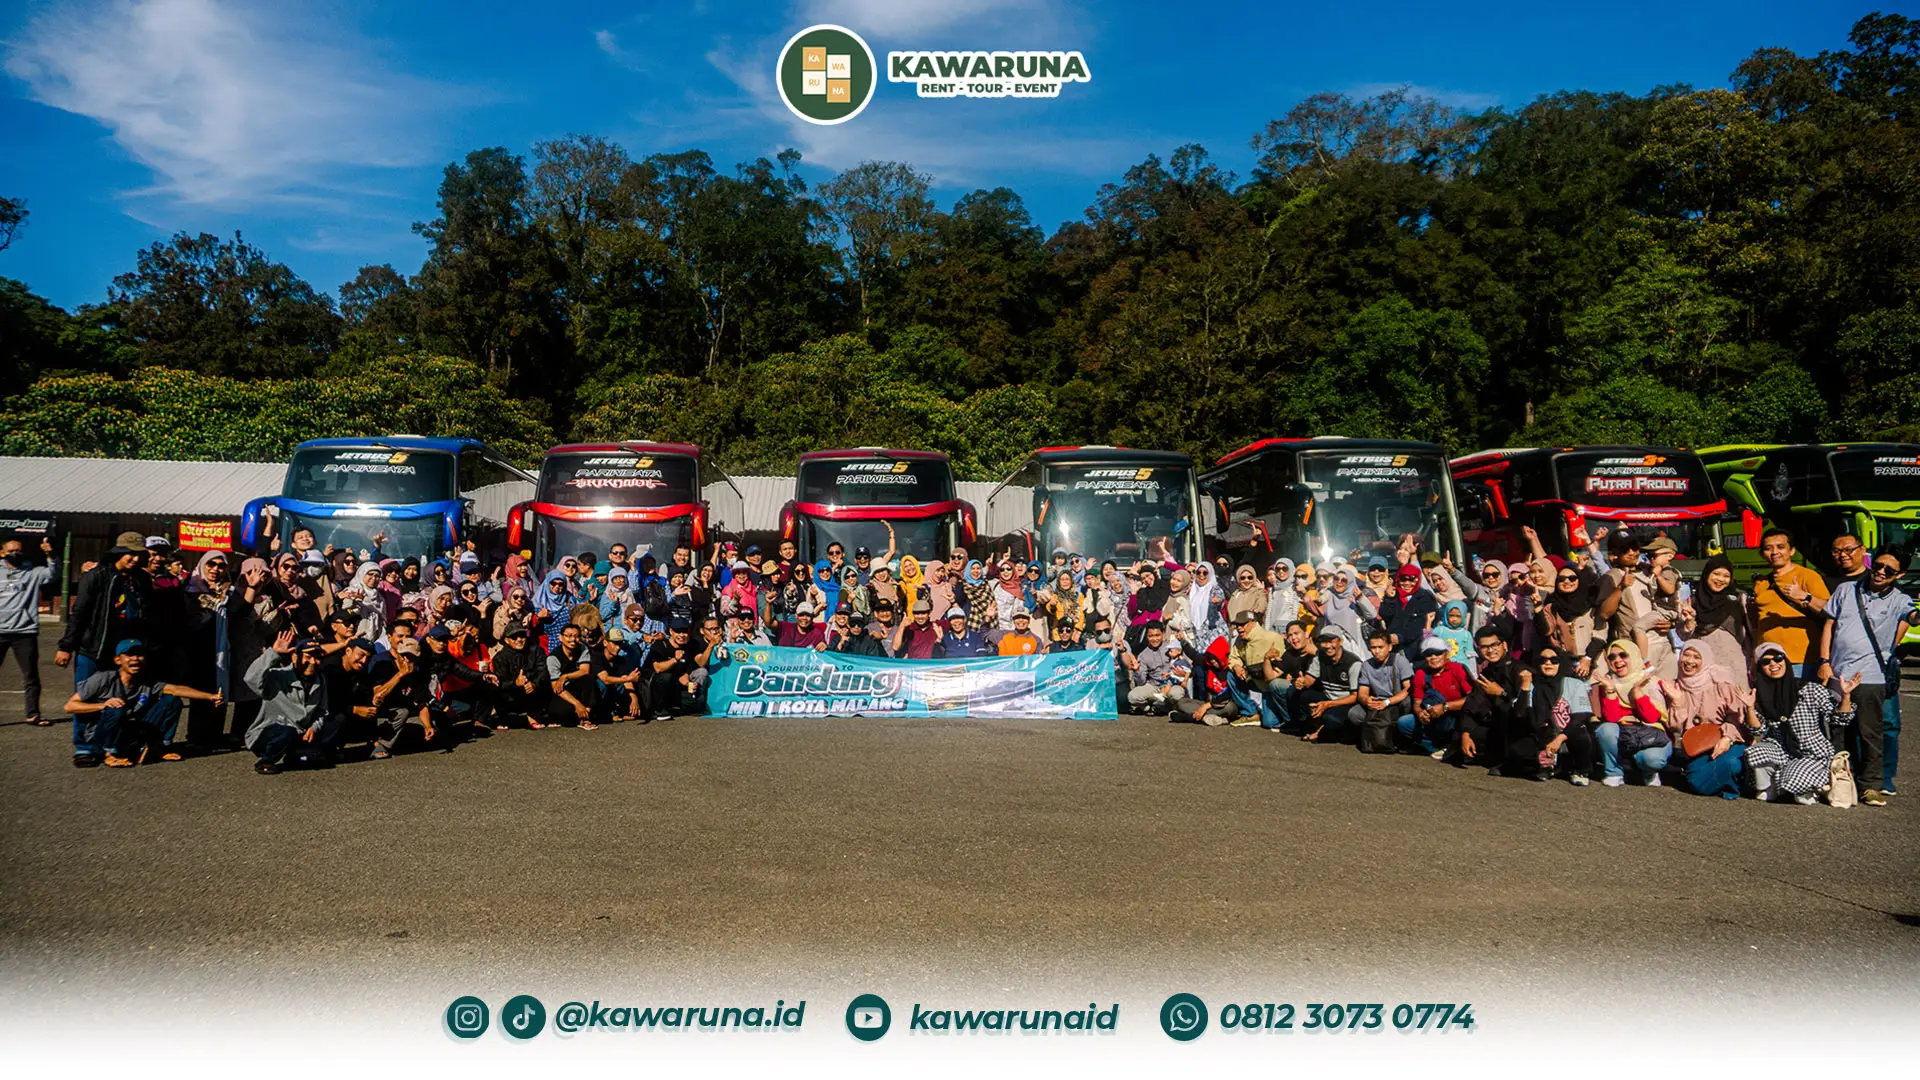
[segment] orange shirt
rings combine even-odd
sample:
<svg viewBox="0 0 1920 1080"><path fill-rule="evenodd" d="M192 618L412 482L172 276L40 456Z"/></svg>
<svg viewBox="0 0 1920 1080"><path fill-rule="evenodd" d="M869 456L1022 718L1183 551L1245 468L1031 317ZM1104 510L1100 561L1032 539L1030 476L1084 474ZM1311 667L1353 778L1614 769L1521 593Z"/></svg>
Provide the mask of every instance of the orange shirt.
<svg viewBox="0 0 1920 1080"><path fill-rule="evenodd" d="M1014 656L1036 654L1040 645L1039 639L1030 632L1025 634L1009 632L1001 637L998 647L998 654L1002 656Z"/></svg>
<svg viewBox="0 0 1920 1080"><path fill-rule="evenodd" d="M1780 645L1786 652L1790 663L1805 664L1812 638L1820 629L1822 616L1818 613L1829 600L1829 591L1821 575L1801 565L1793 564L1769 577L1765 576L1756 579L1753 586L1753 598L1760 644L1773 643ZM1808 604L1816 614L1806 614L1790 603L1775 587L1775 580L1798 586L1811 594Z"/></svg>

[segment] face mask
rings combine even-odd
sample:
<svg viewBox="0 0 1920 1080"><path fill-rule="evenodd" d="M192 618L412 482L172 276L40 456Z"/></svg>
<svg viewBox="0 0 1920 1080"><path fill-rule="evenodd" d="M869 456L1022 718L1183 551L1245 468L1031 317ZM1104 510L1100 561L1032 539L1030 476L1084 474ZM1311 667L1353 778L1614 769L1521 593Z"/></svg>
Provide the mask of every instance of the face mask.
<svg viewBox="0 0 1920 1080"><path fill-rule="evenodd" d="M316 565L310 565L305 569L306 575L312 578L320 578L324 572L324 567Z"/></svg>
<svg viewBox="0 0 1920 1080"><path fill-rule="evenodd" d="M9 553L4 556L5 561L9 564L17 567L25 562L24 553Z"/></svg>

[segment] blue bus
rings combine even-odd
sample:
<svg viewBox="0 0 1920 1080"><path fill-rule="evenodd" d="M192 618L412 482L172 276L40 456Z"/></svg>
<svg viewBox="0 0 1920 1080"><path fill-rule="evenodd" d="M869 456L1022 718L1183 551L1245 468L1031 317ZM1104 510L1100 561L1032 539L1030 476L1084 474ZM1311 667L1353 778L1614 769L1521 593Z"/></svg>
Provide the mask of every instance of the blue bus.
<svg viewBox="0 0 1920 1080"><path fill-rule="evenodd" d="M263 552L276 535L289 548L294 533L303 528L312 530L316 547L368 551L377 545L386 556L406 560L426 559L472 540L487 554L499 554L511 506L534 495L535 478L476 439L395 435L379 437L317 439L301 443L293 452L281 494L252 500L243 513L238 547Z"/></svg>

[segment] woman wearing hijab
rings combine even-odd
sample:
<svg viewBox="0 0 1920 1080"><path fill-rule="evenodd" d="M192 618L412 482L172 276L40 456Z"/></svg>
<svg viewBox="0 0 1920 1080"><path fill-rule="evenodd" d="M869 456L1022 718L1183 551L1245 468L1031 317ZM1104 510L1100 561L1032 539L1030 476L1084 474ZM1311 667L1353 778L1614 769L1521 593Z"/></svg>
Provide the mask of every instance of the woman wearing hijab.
<svg viewBox="0 0 1920 1080"><path fill-rule="evenodd" d="M1273 581L1263 622L1264 628L1275 633L1284 633L1287 625L1300 617L1300 597L1296 587L1296 569L1293 561L1284 557L1276 560L1268 569Z"/></svg>
<svg viewBox="0 0 1920 1080"><path fill-rule="evenodd" d="M1681 630L1683 640L1698 645L1711 665L1719 669L1736 688L1744 690L1749 687L1747 658L1750 651L1750 620L1748 595L1734 587L1733 567L1726 555L1714 555L1705 562L1690 604L1681 608Z"/></svg>
<svg viewBox="0 0 1920 1080"><path fill-rule="evenodd" d="M911 555L902 557L900 564L900 579L898 588L902 599L901 612L912 612L925 586L925 580L919 561Z"/></svg>
<svg viewBox="0 0 1920 1080"><path fill-rule="evenodd" d="M186 584L185 656L188 669L179 673L182 681L194 687L209 687L231 697L232 648L227 604L233 593L233 581L229 569L229 556L223 552L203 552ZM188 741L208 746L224 735L226 706L193 699L188 706Z"/></svg>
<svg viewBox="0 0 1920 1080"><path fill-rule="evenodd" d="M1243 612L1251 612L1256 618L1264 620L1270 601L1270 596L1257 571L1249 564L1242 564L1234 570L1233 588L1227 599L1225 613L1229 625Z"/></svg>
<svg viewBox="0 0 1920 1080"><path fill-rule="evenodd" d="M1416 562L1401 565L1392 578L1393 591L1380 606L1378 617L1394 640L1394 647L1407 656L1409 663L1418 662L1421 642L1436 623L1439 610L1435 594L1422 586L1422 574Z"/></svg>
<svg viewBox="0 0 1920 1080"><path fill-rule="evenodd" d="M1756 649L1754 689L1749 692L1752 709L1747 725L1759 729L1745 756L1756 796L1762 802L1786 798L1806 806L1815 803L1819 789L1830 783L1834 748L1827 732L1834 723L1850 724L1853 717L1851 694L1861 680L1857 673L1841 683L1838 695L1818 681L1804 681L1794 676L1783 646L1768 642Z"/></svg>
<svg viewBox="0 0 1920 1080"><path fill-rule="evenodd" d="M1749 712L1743 689L1734 685L1725 672L1717 667L1697 642L1685 643L1678 660L1679 677L1668 687L1669 723L1679 736L1688 786L1696 794L1733 800L1740 797L1739 779L1746 760ZM1705 743L1705 736L1687 734L1702 727L1713 730L1713 742ZM1685 753L1692 740L1699 740L1695 754Z"/></svg>
<svg viewBox="0 0 1920 1080"><path fill-rule="evenodd" d="M823 622L830 620L832 613L837 610L843 582L833 572L831 560L821 559L816 561L813 568L813 580L810 599L826 617Z"/></svg>
<svg viewBox="0 0 1920 1080"><path fill-rule="evenodd" d="M536 618L535 632L540 635L546 652L552 653L558 646L559 634L571 621L571 615L576 602L571 590L571 582L564 570L557 568L550 572L533 599Z"/></svg>
<svg viewBox="0 0 1920 1080"><path fill-rule="evenodd" d="M1574 711L1564 671L1570 666L1563 652L1550 643L1540 647L1531 667L1520 668L1520 699L1515 710L1515 729L1507 747L1507 761L1502 773L1542 781L1552 779L1563 767L1574 786L1588 786L1595 750L1593 730Z"/></svg>
<svg viewBox="0 0 1920 1080"><path fill-rule="evenodd" d="M1160 617L1169 638L1188 643L1189 647L1196 649L1204 647L1196 640L1196 628L1193 618L1194 613L1192 575L1186 569L1176 569L1171 575Z"/></svg>
<svg viewBox="0 0 1920 1080"><path fill-rule="evenodd" d="M530 586L509 580L506 590L506 597L494 610L490 621L495 642L504 642L508 628L516 623L531 628L535 621Z"/></svg>
<svg viewBox="0 0 1920 1080"><path fill-rule="evenodd" d="M1343 565L1334 568L1331 577L1331 587L1321 594L1321 623L1342 630L1349 642L1364 640L1358 603L1359 595L1355 573L1350 566Z"/></svg>
<svg viewBox="0 0 1920 1080"><path fill-rule="evenodd" d="M386 598L380 587L382 572L378 564L368 563L362 567L359 580L341 589L338 598L357 613L356 636L373 642L384 638L388 619Z"/></svg>
<svg viewBox="0 0 1920 1080"><path fill-rule="evenodd" d="M1216 577L1213 565L1204 561L1194 564L1188 595L1189 616L1194 628L1194 643L1196 648L1203 649L1213 641L1228 636L1228 629L1224 614L1226 594Z"/></svg>
<svg viewBox="0 0 1920 1080"><path fill-rule="evenodd" d="M625 568L613 567L611 563L602 563L609 568L606 577L607 585L596 603L604 622L610 624L619 622L629 604L638 602L629 584L629 573Z"/></svg>
<svg viewBox="0 0 1920 1080"><path fill-rule="evenodd" d="M1136 572L1140 582L1130 598L1130 623L1137 626L1147 621L1156 620L1164 621L1164 610L1171 592L1170 585L1164 580L1159 567L1151 563L1142 563Z"/></svg>
<svg viewBox="0 0 1920 1080"><path fill-rule="evenodd" d="M756 628L761 625L761 616L759 590L754 583L750 565L744 559L735 561L732 567L732 577L719 594L719 608L723 618L737 613L744 614Z"/></svg>
<svg viewBox="0 0 1920 1080"><path fill-rule="evenodd" d="M1623 750L1642 774L1646 786L1661 786L1659 774L1671 757L1671 742L1666 730L1668 710L1654 674L1630 638L1612 641L1603 653L1604 667L1592 680L1591 701L1593 714L1598 723L1595 734L1605 772L1602 783L1610 787L1622 786L1626 781L1620 759Z"/></svg>
<svg viewBox="0 0 1920 1080"><path fill-rule="evenodd" d="M848 564L841 572L841 596L851 609L851 621L858 621L863 625L872 620L874 596L872 589L861 580L861 574L857 567Z"/></svg>
<svg viewBox="0 0 1920 1080"><path fill-rule="evenodd" d="M1553 569L1553 588L1536 610L1538 639L1557 648L1565 659L1569 675L1591 674L1604 644L1602 637L1595 633L1594 615L1596 583L1571 566L1563 564Z"/></svg>
<svg viewBox="0 0 1920 1080"><path fill-rule="evenodd" d="M1469 603L1469 630L1475 634L1497 615L1499 590L1506 584L1507 568L1502 562L1489 560L1481 563L1477 581L1458 568L1453 568L1452 577Z"/></svg>
<svg viewBox="0 0 1920 1080"><path fill-rule="evenodd" d="M930 610L938 616L942 616L956 604L956 594L953 581L949 578L946 564L942 562L929 562L923 566L926 581L924 593L929 602Z"/></svg>
<svg viewBox="0 0 1920 1080"><path fill-rule="evenodd" d="M401 563L394 559L384 559L377 564L380 575L377 584L379 597L385 608L385 618L387 625L392 625L404 605L403 570Z"/></svg>
<svg viewBox="0 0 1920 1080"><path fill-rule="evenodd" d="M401 564L401 575L400 588L402 596L402 606L412 609L417 613L424 614L426 608L427 596L423 583L420 565L413 561L407 561Z"/></svg>
<svg viewBox="0 0 1920 1080"><path fill-rule="evenodd" d="M718 578L716 566L711 561L703 563L695 570L691 588L694 617L693 621L696 626L701 625L708 616L716 612L718 593Z"/></svg>

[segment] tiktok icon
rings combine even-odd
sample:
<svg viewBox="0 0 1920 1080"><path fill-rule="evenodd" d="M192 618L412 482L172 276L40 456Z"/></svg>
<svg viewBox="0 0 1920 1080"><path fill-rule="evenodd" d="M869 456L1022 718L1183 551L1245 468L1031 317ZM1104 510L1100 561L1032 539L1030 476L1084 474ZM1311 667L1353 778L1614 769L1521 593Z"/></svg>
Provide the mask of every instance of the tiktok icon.
<svg viewBox="0 0 1920 1080"><path fill-rule="evenodd" d="M505 1034L514 1039L529 1040L538 1035L545 1027L547 1016L544 1006L537 998L530 995L519 995L510 999L500 1012L500 1027Z"/></svg>

